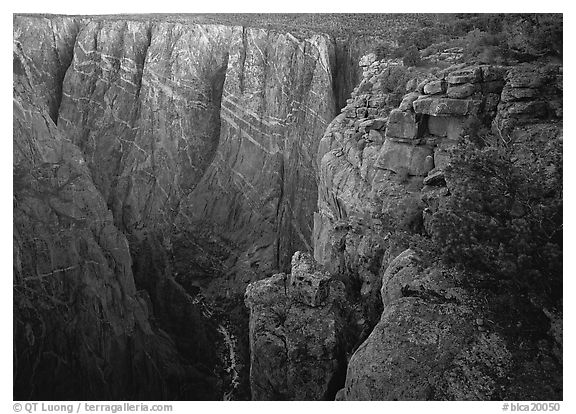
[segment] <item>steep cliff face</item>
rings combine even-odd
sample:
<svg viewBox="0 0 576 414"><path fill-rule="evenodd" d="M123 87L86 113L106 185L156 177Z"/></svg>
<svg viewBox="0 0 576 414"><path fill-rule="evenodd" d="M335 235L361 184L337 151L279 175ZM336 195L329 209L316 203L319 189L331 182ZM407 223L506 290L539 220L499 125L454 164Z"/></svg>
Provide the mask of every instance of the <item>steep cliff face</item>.
<svg viewBox="0 0 576 414"><path fill-rule="evenodd" d="M528 399L561 398L561 316L524 298L491 308L464 287L464 275L437 263L425 265L418 255L390 236L395 230L415 234L429 232L432 217L453 189L445 171L452 147L479 126L493 128L525 164L534 161L521 144L562 138L562 68L560 64L506 66L461 64L444 69L407 68L398 61L376 61L374 55L358 58L379 39L359 38L338 39L322 34L293 35L285 31L187 22L183 19L103 17L14 17L14 276L15 398L158 399L249 398L248 379L254 399L332 399L349 399ZM501 299L493 292L480 292L491 305ZM521 328L516 328L497 312L514 315ZM509 340L513 329L524 331L521 342ZM537 378L547 379L544 392Z"/></svg>
<svg viewBox="0 0 576 414"><path fill-rule="evenodd" d="M319 213L315 215L314 252L316 260L327 267L333 276L344 281L348 295L361 303L369 336L356 350L349 361L345 388L336 395L339 400L474 399L538 398L554 399L562 394L561 380L554 372L561 372L561 339L555 334L557 318L543 306L529 301L522 295L504 298L496 291L471 289L463 272L425 261L390 237L393 232L426 233L430 227L430 218L454 188L443 172L450 162L450 150L462 139L472 139L479 126L492 127L497 136L513 148L517 162L534 164L537 160L523 148L527 142L544 147L561 136L562 69L558 64L517 66L513 67L457 65L441 71L412 73L403 67L366 58L361 62L365 67L364 78L343 112L329 126L319 146L320 181L318 201ZM403 91L398 99L384 86L393 72ZM547 386L536 386L531 376L546 378ZM560 166L547 165L548 172ZM388 105L394 98L397 108Z"/></svg>
<svg viewBox="0 0 576 414"><path fill-rule="evenodd" d="M50 116L45 97L31 80L36 80L30 58L16 45L14 54L14 236L14 399L122 399L193 398L197 391L211 392L217 383L207 384L210 375L200 374L194 362L179 355L170 339L160 333L150 322L150 303L147 293L137 290L132 271L132 261L126 237L114 226L112 214L92 180L88 166L81 151L59 131Z"/></svg>
<svg viewBox="0 0 576 414"><path fill-rule="evenodd" d="M54 123L57 123L59 109L62 97L62 90L64 77L73 57L73 48L80 24L77 18L61 17L44 18L19 16L14 18L14 47L22 52L21 58L26 62L30 71L29 78L39 103L45 105L50 116Z"/></svg>
<svg viewBox="0 0 576 414"><path fill-rule="evenodd" d="M319 138L356 76L352 58L343 59L342 45L326 35L309 35L306 39L262 29L124 18L14 16L14 69L15 101L22 110L15 114L15 141L29 140L25 145L51 157L15 162L15 180L32 181L26 170L60 159L76 184L95 202L83 222L103 225L114 242L88 235L76 236L77 228L67 228L60 233L89 246L88 253L106 257L109 269L97 269L78 278L90 285L92 277L105 277L108 281L93 288L96 302L107 295L103 286L123 286L117 309L102 299L99 303L101 324L125 314L129 325L115 328L134 349L118 354L118 360L138 364L140 349L161 365L159 376L170 378L152 394L135 379L126 379L128 366L113 362L108 350L115 337L93 334L90 340L100 340L104 350L99 350L102 364L115 364L117 378L122 378L142 398L215 398L228 388L213 373L214 366L232 371L216 354L236 335L240 338L238 353L227 350L234 358L238 372L246 369L247 348L243 348L247 318L241 315L232 323L208 307L218 297L240 298L229 306L241 311L241 298L247 284L277 269L288 269L293 251L311 251L312 216L316 203L318 169L314 160ZM70 272L84 256L65 253L77 250L70 243L55 243L64 265L36 257L28 247L14 250L22 269L41 269L49 283L76 278ZM44 227L29 228L15 206L15 235L49 240L55 237ZM90 353L77 355L52 336L54 354L64 362L70 353L82 373L95 356ZM18 351L29 356L24 337L37 334L27 314L18 325ZM118 397L126 390L111 383L102 391L101 398ZM29 384L19 383L18 392L39 396L34 377ZM71 199L64 210L85 209L86 200ZM64 326L68 316L57 315L49 321L55 326ZM17 378L30 379L25 363L19 364ZM28 105L32 105L39 114L29 123ZM54 201L24 199L33 206ZM72 287L58 292L63 297L71 296ZM33 186L60 187L50 181ZM18 280L31 276L18 269ZM79 328L78 340L85 340L85 332ZM82 395L95 395L92 385ZM77 305L69 305L68 313L77 312ZM110 249L123 259L107 256ZM169 335L158 334L155 323ZM51 215L42 218L47 224L55 217ZM141 376L153 386L156 380ZM55 383L60 391L68 385ZM18 197L28 191L16 189ZM79 395L72 386L69 395ZM198 289L210 299L206 303ZM87 318L98 317L90 310ZM137 316L140 324L129 322Z"/></svg>
<svg viewBox="0 0 576 414"><path fill-rule="evenodd" d="M298 249L310 251L311 215L316 198L316 172L312 156L317 150L318 137L334 114L334 101L332 96L330 59L334 49L326 37L320 36L299 40L288 34L279 34L257 29L248 29L234 33L222 99L220 143L214 159L196 190L190 196L190 216L194 219L210 223L216 227L215 231L234 241L244 253L236 264L246 279L238 281L245 286L246 282L274 269L287 268L292 252ZM233 281L227 281L227 289L234 289Z"/></svg>
<svg viewBox="0 0 576 414"><path fill-rule="evenodd" d="M216 26L184 26L179 24L97 20L85 22L79 33L74 49L74 59L64 81L62 102L59 114L59 128L77 144L86 155L96 184L112 209L118 225L136 238L141 231L156 230L168 232L180 210L179 204L194 188L211 160L218 142L220 96L228 54L228 42L233 29Z"/></svg>

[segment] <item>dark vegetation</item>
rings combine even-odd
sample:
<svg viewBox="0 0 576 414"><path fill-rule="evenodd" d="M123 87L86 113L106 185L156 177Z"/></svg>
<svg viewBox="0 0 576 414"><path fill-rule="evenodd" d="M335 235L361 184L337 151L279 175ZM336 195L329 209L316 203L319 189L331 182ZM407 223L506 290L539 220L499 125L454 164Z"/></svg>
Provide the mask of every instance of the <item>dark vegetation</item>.
<svg viewBox="0 0 576 414"><path fill-rule="evenodd" d="M277 31L288 31L296 36L304 36L320 32L339 38L346 38L350 35L389 38L394 38L405 29L418 27L422 15L408 13L386 14L340 13L212 13L194 13L168 14L156 13L154 14L133 14L97 15L90 16L93 20L101 17L107 19L157 21L196 24L216 24L242 26L269 29Z"/></svg>
<svg viewBox="0 0 576 414"><path fill-rule="evenodd" d="M446 180L450 192L444 203L433 213L428 226L419 233L397 232L390 238L399 251L408 246L416 250L425 267L439 262L455 274L462 275L459 283L476 299L476 313L483 316L488 328L502 334L512 355L512 370L500 386L507 394L495 394L494 399L553 400L562 395L562 351L555 346L551 337L557 335L557 327L552 331L553 318L561 318L563 285L562 162L562 142L545 129L540 140L523 140L516 142L482 130L477 133L475 142L465 141L453 151L451 163L445 170Z"/></svg>
<svg viewBox="0 0 576 414"><path fill-rule="evenodd" d="M404 58L406 64L420 65L419 59L415 59L415 48L422 58L453 48L462 49L463 54L462 61L471 62L509 64L530 61L543 57L561 57L563 40L562 16L557 14L427 14L416 17L417 24L403 29L397 34L397 42L380 43L374 51L379 59L388 58Z"/></svg>
<svg viewBox="0 0 576 414"><path fill-rule="evenodd" d="M505 284L553 301L560 299L562 292L562 145L557 139L551 139L546 146L533 145L529 150L533 156L529 162L525 162L515 151L512 146L493 144L481 147L471 143L463 145L455 151L452 163L447 169L446 176L451 192L447 202L433 215L431 236L442 258L450 264L458 264L472 271L480 271Z"/></svg>

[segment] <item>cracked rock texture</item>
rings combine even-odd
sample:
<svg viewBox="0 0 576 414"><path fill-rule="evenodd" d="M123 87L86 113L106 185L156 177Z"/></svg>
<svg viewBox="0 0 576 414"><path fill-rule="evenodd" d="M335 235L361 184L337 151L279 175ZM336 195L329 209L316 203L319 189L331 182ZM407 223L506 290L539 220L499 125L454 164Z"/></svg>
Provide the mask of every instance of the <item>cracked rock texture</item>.
<svg viewBox="0 0 576 414"><path fill-rule="evenodd" d="M405 67L398 60L378 61L373 53L356 62L378 39L336 39L324 34L293 35L286 32L247 27L111 17L14 16L13 82L14 88L14 399L218 399L227 393L218 349L224 341L218 322L199 292L239 314L228 335L238 338L238 349L228 351L241 362L227 371L250 385L253 399L313 400L328 399L554 399L562 391L555 375L562 357L562 316L526 304L531 319L549 321L549 333L518 353L498 330L482 321L488 319L480 305L463 291L458 274L438 266L423 266L415 253L389 242L390 231L425 232L428 218L450 191L443 172L450 161L450 151L475 122L521 142L561 135L563 66L524 64L512 67L458 64L443 70ZM550 384L543 395L533 372L542 372ZM242 367L242 359L251 361L249 376ZM249 326L245 313L244 302L250 310Z"/></svg>
<svg viewBox="0 0 576 414"><path fill-rule="evenodd" d="M90 292L102 303L88 306L86 312L105 326L121 314L129 321L138 316L145 333L141 353L134 326L119 328L121 352L109 352L116 337L78 332L77 338L93 350L66 361L73 348L62 348L60 336L48 335L54 343L38 349L42 373L79 364L78 374L87 373L85 363L105 374L88 376L109 383L98 395L91 384L78 394L73 386L69 394L118 399L127 388L139 394L133 398L219 398L221 385L213 372L217 357L212 344L220 338L210 314L199 305L198 290L211 299L224 298L242 312L241 296L249 282L290 266L290 257L297 250L311 251L312 215L316 204L318 171L314 157L323 130L359 76L355 58L371 41L337 40L321 34L297 38L290 34L254 28L111 17L14 16L15 155L20 150L31 154L27 163L15 162L15 182L41 187L73 192L68 187L78 180L73 193L93 198L63 202L42 195L39 200L19 197L35 209L47 202L60 213L43 212L39 220L47 225L30 227L15 206L15 234L34 240L49 240L39 255L30 247L15 252L22 262L17 278L40 278L50 284L65 284L58 293L66 298L94 277L106 277ZM17 325L18 375L37 366L29 347L41 345L34 337L46 327L26 315ZM72 244L74 239L102 260L88 259L109 270L74 270L83 257ZM61 214L75 216L99 235L78 237L78 228L50 222ZM64 316L53 316L49 332L77 326L66 316L86 307L80 302L72 302ZM133 377L129 365L112 360L128 361L135 352L147 359L138 369L159 363L163 368L150 368L150 374ZM39 374L28 384L17 382L19 394L40 397L35 381L45 378ZM38 168L55 176L37 184L25 170ZM127 384L123 389L108 378L115 375ZM108 241L92 221L103 227L114 242ZM60 397L68 385L55 382ZM241 323L234 334L247 335ZM54 242L52 238L63 236L67 242ZM94 272L78 278L74 272ZM57 161L65 167L48 167ZM165 381L158 386L155 375ZM118 372L108 372L112 363Z"/></svg>
<svg viewBox="0 0 576 414"><path fill-rule="evenodd" d="M251 358L250 381L253 400L320 400L333 399L337 390L341 387L345 365L345 353L349 346L345 341L345 331L350 329L348 320L350 310L346 300L342 282L332 279L316 264L311 256L297 251L292 258L292 273L287 275L282 273L250 284L246 290L245 301L250 310L250 336Z"/></svg>
<svg viewBox="0 0 576 414"><path fill-rule="evenodd" d="M312 212L315 208L317 188L315 163L311 154L316 154L319 138L334 113L334 100L331 87L332 77L330 60L335 52L327 37L318 35L301 41L289 34L277 34L258 29L245 29L235 33L231 40L229 61L222 96L220 142L213 161L189 199L191 219L206 221L218 228L218 232L240 244L244 253L236 266L247 269L245 282L255 279L256 274L289 267L290 256L296 250L312 251L309 241L312 231Z"/></svg>
<svg viewBox="0 0 576 414"><path fill-rule="evenodd" d="M417 255L388 237L393 231L426 232L428 215L439 207L451 189L442 172L450 160L450 149L469 134L471 122L501 133L503 125L511 131L521 162L531 162L530 154L522 153L522 141L553 140L561 133L562 66L555 64L511 67L461 64L430 72L403 67L396 62L362 59L363 78L340 115L331 122L319 145L318 160L320 172L317 214L314 218L314 257L333 276L344 282L347 297L356 311L360 344L349 359L345 387L337 393L336 400L471 400L531 398L555 399L562 394L561 376L560 337L555 334L558 316L519 297L505 306L492 292L486 297L487 303L499 303L500 309L488 308L463 286L464 275L437 264L425 264ZM548 383L538 388L529 378L539 370ZM530 338L519 345L515 340L520 332Z"/></svg>
<svg viewBox="0 0 576 414"><path fill-rule="evenodd" d="M406 250L393 260L384 273L382 283L382 298L384 309L379 322L364 343L356 350L349 363L345 388L340 398L344 400L481 400L490 399L511 366L511 356L504 340L496 333L478 331L475 321L474 302L459 285L461 275L439 267L423 268L417 255L412 250Z"/></svg>
<svg viewBox="0 0 576 414"><path fill-rule="evenodd" d="M152 399L195 398L198 392L212 393L218 384L208 384L209 375L199 373L203 366L190 358L182 358L171 340L150 321L151 306L148 293L138 290L135 283L129 246L126 237L117 229L104 199L92 181L89 167L81 151L63 135L54 123L44 96L32 82L36 69L17 46L14 52L14 116L13 120L14 218L14 398L19 399ZM195 331L199 326L190 318L190 332Z"/></svg>

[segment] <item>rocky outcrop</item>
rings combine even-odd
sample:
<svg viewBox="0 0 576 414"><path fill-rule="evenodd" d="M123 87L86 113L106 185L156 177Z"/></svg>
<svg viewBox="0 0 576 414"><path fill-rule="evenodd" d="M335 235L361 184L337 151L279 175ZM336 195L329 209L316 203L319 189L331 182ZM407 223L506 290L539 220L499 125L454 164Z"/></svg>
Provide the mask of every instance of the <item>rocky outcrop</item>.
<svg viewBox="0 0 576 414"><path fill-rule="evenodd" d="M525 399L556 399L561 393L561 362L554 356L558 339L554 337L556 316L548 315L533 304L517 302L510 306L517 310L504 315L495 313L496 309L485 306L489 301L499 301L488 293L481 302L478 295L464 288L466 274L437 265L426 265L413 250L406 250L392 260L383 275L381 296L384 307L380 320L364 343L358 347L349 362L345 388L338 393L339 400L466 400L515 399L521 396ZM509 324L515 324L518 328L529 324L521 340L517 333L511 334ZM537 328L538 319L545 320L549 318L550 334ZM529 378L547 378L547 387L535 387ZM531 328L538 332L539 340L530 342L525 335Z"/></svg>
<svg viewBox="0 0 576 414"><path fill-rule="evenodd" d="M380 302L379 295L382 260L388 247L386 233L391 230L420 231L424 223L424 210L440 196L445 183L442 171L449 159L449 150L467 133L467 125L473 121L488 125L494 116L499 100L499 92L504 85L505 69L497 66L456 66L433 73L406 67L394 61L375 61L373 57L360 63L364 65L364 77L348 104L329 126L320 143L318 157L320 168L320 180L318 192L318 212L315 216L314 241L314 257L332 272L342 274L351 280L350 286L360 284L355 293L360 293L374 323L379 316Z"/></svg>
<svg viewBox="0 0 576 414"><path fill-rule="evenodd" d="M384 309L380 320L368 338L356 351L350 360L344 391L339 394L343 400L485 400L493 398L500 392L500 385L510 370L512 357L501 335L484 326L484 320L476 314L474 300L459 286L461 276L446 269L422 266L418 257L413 251L407 250L394 259L384 273L382 284L382 297Z"/></svg>
<svg viewBox="0 0 576 414"><path fill-rule="evenodd" d="M245 299L250 311L250 342L251 358L250 381L253 400L306 400L333 399L344 378L345 353L350 345L346 343L345 329L350 329L348 319L350 310L346 301L343 284L327 275L307 253L296 252L293 257L291 274L279 274L250 284L247 289Z"/></svg>
<svg viewBox="0 0 576 414"><path fill-rule="evenodd" d="M563 114L562 92L563 88L563 75L562 64L550 64L544 66L538 65L524 64L511 68L506 75L506 83L501 96L501 101L498 106L498 114L493 123L493 129L505 139L509 139L510 134L515 126L527 125L541 122L562 120Z"/></svg>
<svg viewBox="0 0 576 414"><path fill-rule="evenodd" d="M348 297L363 304L364 331L372 332L349 360L345 388L337 392L337 400L474 399L555 398L562 393L561 379L553 373L561 369L561 362L556 361L559 339L553 335L556 317L546 309L523 298L514 299L471 289L464 273L422 260L411 250L405 251L399 235L426 232L429 215L439 207L451 190L443 171L450 161L450 149L464 139L475 139L479 128L496 128L502 119L515 127L510 135L502 137L516 149L519 162L535 162L522 148L522 142L545 145L562 131L556 114L531 119L510 116L509 98L519 69L488 65L458 65L441 71L417 72L394 64L365 59L365 77L341 115L335 118L326 131L319 148L320 184L314 234L315 259L344 281ZM397 107L384 107L392 96L379 87L370 87L382 76L388 77L391 71L406 74L401 82L405 95L395 99ZM559 87L546 94L542 90L527 92L519 102L552 103L559 100ZM531 65L532 77L562 73L558 66ZM550 387L537 387L530 379L539 368ZM383 103L382 109L374 111L369 103ZM486 303L477 300L485 296Z"/></svg>

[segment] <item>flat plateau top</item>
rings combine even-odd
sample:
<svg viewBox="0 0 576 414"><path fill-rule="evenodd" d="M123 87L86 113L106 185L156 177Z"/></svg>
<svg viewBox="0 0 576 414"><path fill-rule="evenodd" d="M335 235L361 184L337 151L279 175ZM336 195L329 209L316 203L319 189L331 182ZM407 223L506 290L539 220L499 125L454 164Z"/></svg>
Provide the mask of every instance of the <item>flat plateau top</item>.
<svg viewBox="0 0 576 414"><path fill-rule="evenodd" d="M331 13L325 14L318 13L312 14L284 14L276 13L230 14L223 13L207 14L125 14L97 15L66 15L44 14L14 14L13 15L43 18L58 17L70 17L115 20L138 20L198 24L219 24L231 26L243 26L304 33L319 32L336 36L357 35L381 37L417 24L424 19L429 20L433 15L417 14L335 14Z"/></svg>

